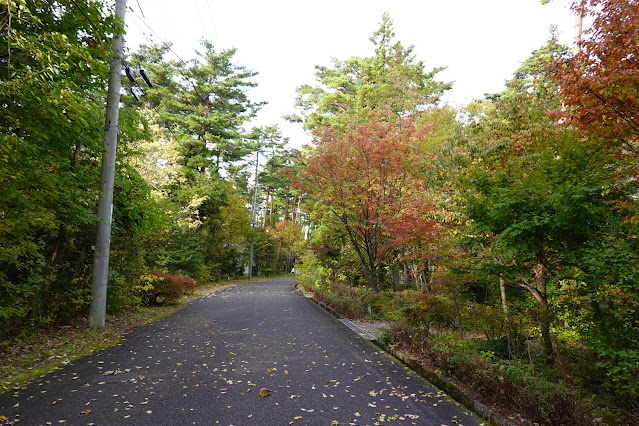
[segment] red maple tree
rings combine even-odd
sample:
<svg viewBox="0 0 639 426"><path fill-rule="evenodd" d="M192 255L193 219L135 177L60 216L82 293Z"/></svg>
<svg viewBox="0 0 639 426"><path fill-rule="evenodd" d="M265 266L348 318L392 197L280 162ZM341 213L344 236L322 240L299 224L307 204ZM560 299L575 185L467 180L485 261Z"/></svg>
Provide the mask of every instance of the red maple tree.
<svg viewBox="0 0 639 426"><path fill-rule="evenodd" d="M637 155L636 143L639 137L639 0L586 0L583 5L585 15L593 18L593 25L585 33L578 53L553 65L550 73L559 86L562 99L567 109L563 114L566 121L578 127L590 138L598 139L599 144L609 145L620 143L623 148Z"/></svg>
<svg viewBox="0 0 639 426"><path fill-rule="evenodd" d="M338 217L347 233L350 241L360 260L368 283L373 289L378 287L380 266L389 259L396 248L418 232L422 234L434 229L434 222L425 215L431 207L425 198L425 192L420 170L421 166L428 158L422 147L423 135L429 130L427 126L418 125L407 119L392 123L381 123L372 115L371 122L343 133L328 126L316 130L314 143L316 148L307 155L301 175L301 187L313 199Z"/></svg>

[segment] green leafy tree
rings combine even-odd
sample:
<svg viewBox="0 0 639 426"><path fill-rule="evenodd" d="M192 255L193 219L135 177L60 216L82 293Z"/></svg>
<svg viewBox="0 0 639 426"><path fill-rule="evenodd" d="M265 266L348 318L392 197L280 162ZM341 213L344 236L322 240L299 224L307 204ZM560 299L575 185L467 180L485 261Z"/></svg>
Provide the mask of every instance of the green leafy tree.
<svg viewBox="0 0 639 426"><path fill-rule="evenodd" d="M102 127L97 124L103 121L101 96L105 93L105 79L111 48L102 35L112 31L113 20L102 2L91 1L83 3L83 10L90 22L71 1L37 1L11 0L0 6L3 38L0 48L0 139L0 238L3 242L0 249L0 314L6 326L18 321L52 321L59 311L77 305L64 297L70 294L80 294L72 286L77 285L77 273L85 274L87 257L90 258L90 246L82 245L80 236L95 219L94 208L98 192L99 172L94 163L101 151Z"/></svg>
<svg viewBox="0 0 639 426"><path fill-rule="evenodd" d="M344 61L334 60L333 67L316 66L316 76L319 86L304 85L298 88L296 105L302 116L292 116L291 119L303 121L306 129L313 129L329 121L334 128L344 129L356 126L369 120L371 112L375 113L378 120L393 120L417 115L438 103L444 91L451 88L453 84L436 81L435 76L445 68L435 68L426 72L424 63L415 59L412 46L406 47L399 41L394 41L395 35L392 22L388 14L384 14L380 27L370 39L375 47L374 56L365 58L353 57Z"/></svg>
<svg viewBox="0 0 639 426"><path fill-rule="evenodd" d="M218 173L222 167L242 160L249 152L244 145L243 125L256 115L262 103L254 103L248 98L247 90L257 85L250 79L258 74L232 62L237 49L227 49L217 52L212 42L201 40L202 49L196 52L196 58L188 62L166 61L165 56L171 46L145 45L131 55L131 60L145 68L154 84L154 88L148 88L142 102L157 113L156 122L173 133L179 141L178 147L185 173Z"/></svg>
<svg viewBox="0 0 639 426"><path fill-rule="evenodd" d="M252 143L251 136L244 131L245 126L262 104L250 101L246 92L256 84L249 80L257 74L233 62L236 48L218 52L210 42L202 40L202 50L196 53L196 59L188 62L166 61L168 46L143 46L130 57L145 68L155 84L153 88L146 89L147 97L141 99L140 105L154 130L154 139L144 148L145 159L137 163L150 169L157 191L158 201L175 219L166 224L154 246L175 247L152 260L151 264L172 273L189 273L203 281L237 275L239 262L244 254L243 239L247 237L246 229L241 224L242 220L249 222L248 213L244 214L239 206L248 201L248 164L243 160L253 154L254 148L264 151L267 147L260 142ZM180 246L189 248L185 251L171 242L171 235L175 235L174 241L181 241Z"/></svg>
<svg viewBox="0 0 639 426"><path fill-rule="evenodd" d="M197 51L197 58L188 66L179 63L178 69L185 81L182 83L171 112L173 119L180 125L182 132L189 136L181 139L181 148L186 167L202 173L207 170L218 173L223 162L230 163L241 160L245 154L242 144L242 125L256 114L260 104L253 104L245 93L248 88L255 87L255 83L248 81L257 74L231 62L237 49L228 49L217 53L212 43L202 40L202 51Z"/></svg>
<svg viewBox="0 0 639 426"><path fill-rule="evenodd" d="M548 67L565 56L567 54L568 48L560 44L557 39L556 29L552 28L549 40L545 45L533 51L530 57L526 59L518 69L514 73L513 78L506 81L507 89L500 93L488 96L490 100L503 97L514 96L523 92L534 94L536 96L551 99L556 95L557 89L553 81L549 76Z"/></svg>
<svg viewBox="0 0 639 426"><path fill-rule="evenodd" d="M554 357L550 331L552 315L549 309L550 286L556 284L565 268L578 263L579 253L595 239L601 227L605 224L608 208L601 195L610 187L605 170L610 159L597 154L583 145L575 131L562 126L546 115L548 103L531 95L523 94L499 101L493 113L481 121L476 130L481 149L474 158L468 182L473 191L466 201L466 213L473 222L472 229L474 247L481 248L485 265L492 273L525 290L538 302L541 310L540 326L547 359L550 363Z"/></svg>

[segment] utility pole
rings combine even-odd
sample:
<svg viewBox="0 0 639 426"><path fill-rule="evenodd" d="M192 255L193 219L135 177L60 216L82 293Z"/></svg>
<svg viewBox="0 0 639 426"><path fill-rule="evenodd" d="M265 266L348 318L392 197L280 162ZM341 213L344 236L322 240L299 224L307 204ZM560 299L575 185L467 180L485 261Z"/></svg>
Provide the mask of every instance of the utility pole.
<svg viewBox="0 0 639 426"><path fill-rule="evenodd" d="M122 36L116 28L112 44L112 48L115 53L110 65L106 111L104 139L103 144L104 152L102 157L101 174L101 192L98 204L98 211L99 221L97 226L92 283L92 299L89 318L89 327L104 327L106 310L110 243L113 208L113 195L117 147L121 78L123 58L123 45ZM126 5L126 0L116 0L115 12L122 25L124 25Z"/></svg>
<svg viewBox="0 0 639 426"><path fill-rule="evenodd" d="M248 274L247 276L249 280L252 278L252 272L254 249L255 220L256 211L256 207L258 187L258 176L259 154L259 149L256 153L256 163L255 174L254 193L252 202L251 215L251 237L249 257L249 263Z"/></svg>

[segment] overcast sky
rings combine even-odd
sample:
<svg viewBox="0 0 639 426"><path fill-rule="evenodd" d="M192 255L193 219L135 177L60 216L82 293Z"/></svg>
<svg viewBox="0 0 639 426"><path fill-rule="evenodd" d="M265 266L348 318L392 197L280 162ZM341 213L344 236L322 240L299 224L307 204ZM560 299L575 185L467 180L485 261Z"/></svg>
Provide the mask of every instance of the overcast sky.
<svg viewBox="0 0 639 426"><path fill-rule="evenodd" d="M371 56L375 48L368 39L379 26L383 12L388 12L394 24L397 39L405 45L414 45L417 59L424 61L427 69L443 66L448 68L437 76L443 81L454 81L453 89L445 96L445 102L458 106L489 93L499 92L517 67L548 39L550 26L557 25L561 43L571 45L575 18L569 8L570 0L555 0L542 7L540 0L324 0L316 1L284 0L129 0L126 18L128 30L126 46L132 50L149 39L173 43L174 51L184 60L192 58L202 36L209 39L219 48L237 47L236 63L260 73L255 80L260 86L249 93L252 101L268 101L254 125L278 124L285 135L291 137L291 144L298 147L311 140L298 126L286 123L280 116L294 112L295 88L301 84L314 83L314 65L330 65L331 58L346 59L352 56Z"/></svg>

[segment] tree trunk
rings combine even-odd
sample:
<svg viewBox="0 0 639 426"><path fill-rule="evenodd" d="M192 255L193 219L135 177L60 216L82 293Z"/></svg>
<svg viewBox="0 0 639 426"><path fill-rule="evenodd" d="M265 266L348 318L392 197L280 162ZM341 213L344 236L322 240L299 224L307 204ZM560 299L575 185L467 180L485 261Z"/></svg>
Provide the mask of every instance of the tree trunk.
<svg viewBox="0 0 639 426"><path fill-rule="evenodd" d="M378 290L378 279L377 275L376 270L371 268L372 267L368 267L364 269L367 276L367 279L369 283L369 285L376 293Z"/></svg>
<svg viewBox="0 0 639 426"><path fill-rule="evenodd" d="M289 199L288 195L285 195L284 198L284 214L283 221L287 221L288 217L288 209Z"/></svg>
<svg viewBox="0 0 639 426"><path fill-rule="evenodd" d="M270 186L267 190L265 205L266 206L270 205L269 204L269 201L271 189ZM266 222L267 218L266 211L265 211L263 216L262 225L263 229L266 225ZM266 207L265 208L266 210Z"/></svg>
<svg viewBox="0 0 639 426"><path fill-rule="evenodd" d="M373 262L369 263L369 262L363 252L362 248L357 242L353 234L353 231L350 226L347 218L344 214L340 219L341 219L347 231L350 240L352 245L359 257L369 286L375 291L377 291L378 287L376 270ZM370 259L370 256L367 257Z"/></svg>
<svg viewBox="0 0 639 426"><path fill-rule="evenodd" d="M539 263L536 268L535 273L535 287L537 295L536 298L540 302L542 309L540 323L545 362L550 365L554 363L554 353L550 330L552 320L550 312L548 308L547 293L546 291L549 278L547 270L543 264Z"/></svg>
<svg viewBox="0 0 639 426"><path fill-rule="evenodd" d="M544 353L545 363L549 365L554 364L554 353L552 341L550 332L551 320L550 313L546 304L542 306L542 317L540 322L542 338L542 342L544 347Z"/></svg>
<svg viewBox="0 0 639 426"><path fill-rule="evenodd" d="M457 318L458 322L458 326L461 338L464 339L464 334L463 330L461 317L458 300L456 295L453 295L453 300L455 305Z"/></svg>
<svg viewBox="0 0 639 426"><path fill-rule="evenodd" d="M301 200L302 196L301 193L298 197L296 212L297 211L296 219L297 217L297 223L298 221L300 225L301 223L301 217L300 219L301 213Z"/></svg>
<svg viewBox="0 0 639 426"><path fill-rule="evenodd" d="M278 249L276 257L274 270L274 274L277 275L278 271L279 263L281 254L282 244L282 239L280 238L278 246Z"/></svg>
<svg viewBox="0 0 639 426"><path fill-rule="evenodd" d="M55 266L59 261L63 253L66 246L67 230L68 220L63 219L59 227L57 239L54 251L51 260L51 266ZM73 172L75 168L80 151L81 147L80 143L76 143L74 153L70 160L70 171Z"/></svg>
<svg viewBox="0 0 639 426"><path fill-rule="evenodd" d="M572 51L573 55L578 55L581 51L581 46L583 27L583 20L584 12L585 0L579 0L579 3L577 7L574 42Z"/></svg>
<svg viewBox="0 0 639 426"><path fill-rule="evenodd" d="M294 195L291 200L291 222L294 223L295 223L296 217L296 198Z"/></svg>
<svg viewBox="0 0 639 426"><path fill-rule="evenodd" d="M542 263L538 263L534 269L534 284L518 282L516 284L530 292L534 299L538 301L541 307L541 316L539 321L541 330L542 343L544 350L544 357L547 364L554 364L554 353L552 340L550 331L552 320L552 316L548 307L547 292L547 285L550 277L546 268Z"/></svg>
<svg viewBox="0 0 639 426"><path fill-rule="evenodd" d="M67 229L65 221L63 221L59 227L57 239L54 252L52 256L51 262L51 266L55 266L58 262L61 257L65 247L66 243Z"/></svg>
<svg viewBox="0 0 639 426"><path fill-rule="evenodd" d="M294 249L293 242L291 242L291 247L288 255L287 262L287 267L285 272L288 273L292 270L294 261Z"/></svg>
<svg viewBox="0 0 639 426"><path fill-rule="evenodd" d="M505 280L502 274L500 274L499 277L500 291L502 307L504 315L505 322L507 323L509 322L508 313L508 308L506 296Z"/></svg>
<svg viewBox="0 0 639 426"><path fill-rule="evenodd" d="M273 223L273 216L274 202L275 194L272 195L271 200L269 214L269 224L272 225Z"/></svg>

